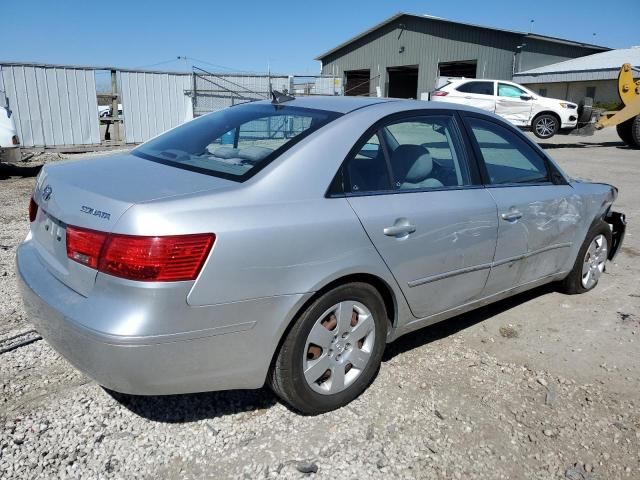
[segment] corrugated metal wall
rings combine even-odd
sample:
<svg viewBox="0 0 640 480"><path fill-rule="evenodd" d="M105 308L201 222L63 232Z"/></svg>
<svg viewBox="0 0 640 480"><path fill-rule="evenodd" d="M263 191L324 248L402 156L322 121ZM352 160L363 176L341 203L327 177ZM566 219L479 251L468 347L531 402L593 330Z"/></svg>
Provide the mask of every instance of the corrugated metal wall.
<svg viewBox="0 0 640 480"><path fill-rule="evenodd" d="M141 143L165 131L193 118L191 98L185 94L192 89L192 76L188 74L172 74L137 72L121 72L120 76L124 123L125 143Z"/></svg>
<svg viewBox="0 0 640 480"><path fill-rule="evenodd" d="M15 118L16 125L22 146L33 147L64 145L87 145L100 143L95 75L94 71L84 69L13 65L0 65L0 89L5 91Z"/></svg>
<svg viewBox="0 0 640 480"><path fill-rule="evenodd" d="M385 25L323 58L323 75L335 74L341 78L347 70L370 69L370 94L374 96L376 88L379 84L384 95L387 91L386 87L388 81L387 68L401 66L419 66L418 93L434 90L438 75L438 63L445 62L477 60L477 78L512 79L515 48L524 41L527 45L520 61L523 66L546 64L597 52L584 48L527 39L522 34L488 29L409 16L404 16L389 24Z"/></svg>

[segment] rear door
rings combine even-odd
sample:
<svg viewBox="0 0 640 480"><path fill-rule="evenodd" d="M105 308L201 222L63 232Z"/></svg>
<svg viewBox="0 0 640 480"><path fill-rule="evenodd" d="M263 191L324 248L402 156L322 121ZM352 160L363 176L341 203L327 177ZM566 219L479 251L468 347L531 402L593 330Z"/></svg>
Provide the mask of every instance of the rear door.
<svg viewBox="0 0 640 480"><path fill-rule="evenodd" d="M354 148L343 168L348 201L360 219L369 237L395 277L416 317L426 317L461 305L479 296L487 279L495 247L497 229L496 206L487 190L479 186L477 169L467 161L459 132L457 117L449 112L395 116L373 127Z"/></svg>
<svg viewBox="0 0 640 480"><path fill-rule="evenodd" d="M492 268L484 295L490 295L558 273L565 264L581 220L580 210L573 189L546 158L530 145L520 132L486 118L465 114L465 120L480 161L481 172L487 188L497 204L499 229L496 250Z"/></svg>
<svg viewBox="0 0 640 480"><path fill-rule="evenodd" d="M515 125L520 126L525 126L529 124L533 105L533 100L531 96L522 89L514 85L498 81L495 113L508 120Z"/></svg>
<svg viewBox="0 0 640 480"><path fill-rule="evenodd" d="M451 93L445 98L455 98L456 102L485 110L490 112L494 112L496 107L495 86L495 82L491 81L472 80L464 83L451 90Z"/></svg>

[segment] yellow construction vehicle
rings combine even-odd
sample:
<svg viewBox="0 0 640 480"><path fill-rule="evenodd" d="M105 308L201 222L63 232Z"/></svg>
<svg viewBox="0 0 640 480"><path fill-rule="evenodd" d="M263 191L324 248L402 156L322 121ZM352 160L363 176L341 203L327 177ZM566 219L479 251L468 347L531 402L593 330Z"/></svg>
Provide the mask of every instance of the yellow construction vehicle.
<svg viewBox="0 0 640 480"><path fill-rule="evenodd" d="M640 79L634 81L633 74L634 70L630 63L625 63L621 69L618 78L618 89L623 108L618 111L604 113L595 125L595 128L599 130L606 127L615 126L622 141L632 148L640 148Z"/></svg>

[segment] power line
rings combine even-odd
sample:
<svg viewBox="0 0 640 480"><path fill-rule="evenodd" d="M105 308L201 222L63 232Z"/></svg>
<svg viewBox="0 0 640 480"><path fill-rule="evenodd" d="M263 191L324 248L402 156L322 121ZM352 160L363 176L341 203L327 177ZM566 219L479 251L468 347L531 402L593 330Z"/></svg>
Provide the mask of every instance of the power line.
<svg viewBox="0 0 640 480"><path fill-rule="evenodd" d="M159 62L153 64L135 67L136 68L149 68L161 65L178 61L179 57L178 58L174 58L172 59Z"/></svg>

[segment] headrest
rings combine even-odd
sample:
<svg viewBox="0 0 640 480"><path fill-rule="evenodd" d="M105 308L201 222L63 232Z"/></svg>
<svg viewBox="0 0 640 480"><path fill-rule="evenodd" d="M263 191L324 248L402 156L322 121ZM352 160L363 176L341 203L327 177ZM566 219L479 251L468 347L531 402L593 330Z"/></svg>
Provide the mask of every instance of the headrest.
<svg viewBox="0 0 640 480"><path fill-rule="evenodd" d="M431 173L433 166L432 159L428 149L420 145L403 144L397 147L391 156L391 161L397 181L404 182L417 183L425 179Z"/></svg>

